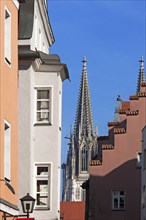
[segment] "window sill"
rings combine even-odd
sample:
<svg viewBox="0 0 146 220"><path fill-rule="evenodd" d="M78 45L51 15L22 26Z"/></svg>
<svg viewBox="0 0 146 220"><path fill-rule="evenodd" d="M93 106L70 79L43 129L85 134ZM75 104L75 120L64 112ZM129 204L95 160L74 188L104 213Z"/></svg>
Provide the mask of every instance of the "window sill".
<svg viewBox="0 0 146 220"><path fill-rule="evenodd" d="M126 211L126 209L112 209L112 211Z"/></svg>
<svg viewBox="0 0 146 220"><path fill-rule="evenodd" d="M33 125L36 126L51 126L52 124L48 122L49 123L41 122L37 122Z"/></svg>
<svg viewBox="0 0 146 220"><path fill-rule="evenodd" d="M34 208L34 211L38 211L42 210L46 211L50 210L50 207L38 207Z"/></svg>

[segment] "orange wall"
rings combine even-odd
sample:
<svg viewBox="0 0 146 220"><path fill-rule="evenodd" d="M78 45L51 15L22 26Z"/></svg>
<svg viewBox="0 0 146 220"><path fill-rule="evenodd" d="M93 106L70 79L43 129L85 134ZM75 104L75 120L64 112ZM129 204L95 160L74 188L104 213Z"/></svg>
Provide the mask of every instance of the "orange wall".
<svg viewBox="0 0 146 220"><path fill-rule="evenodd" d="M17 195L13 195L3 182L0 182L0 198L5 200L17 206L18 196L18 178L17 174L18 170L17 155L18 155L17 150L18 140L18 108L17 104L18 86L17 82L18 74L18 41L17 43L18 35L18 10L12 0L4 0L0 2L0 179L4 179L4 168L3 164L4 160L3 161L4 149L3 150L4 142L4 118L10 123L11 127L11 184L15 190L16 194ZM11 66L8 66L4 59L4 14L5 6L7 7L11 14L12 21L11 42Z"/></svg>

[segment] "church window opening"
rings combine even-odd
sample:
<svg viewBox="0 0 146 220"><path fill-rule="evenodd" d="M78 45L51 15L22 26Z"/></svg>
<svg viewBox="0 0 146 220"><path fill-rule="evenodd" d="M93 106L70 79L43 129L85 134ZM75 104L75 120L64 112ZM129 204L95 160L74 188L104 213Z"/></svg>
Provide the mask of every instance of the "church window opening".
<svg viewBox="0 0 146 220"><path fill-rule="evenodd" d="M82 162L81 165L81 171L87 171L88 157L87 153L88 154L86 147L85 146L82 148L81 155Z"/></svg>

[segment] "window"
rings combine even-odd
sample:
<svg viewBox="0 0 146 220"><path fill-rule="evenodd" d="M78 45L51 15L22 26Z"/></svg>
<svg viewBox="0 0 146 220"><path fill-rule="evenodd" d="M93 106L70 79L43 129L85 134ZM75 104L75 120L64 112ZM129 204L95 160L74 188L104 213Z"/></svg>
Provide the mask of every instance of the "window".
<svg viewBox="0 0 146 220"><path fill-rule="evenodd" d="M50 164L38 164L40 165L36 165L36 208L45 209L50 209Z"/></svg>
<svg viewBox="0 0 146 220"><path fill-rule="evenodd" d="M51 117L50 113L51 115L50 108L50 103L51 89L42 88L40 89L37 88L37 102L36 117L36 121L39 123L49 123L50 125L51 121Z"/></svg>
<svg viewBox="0 0 146 220"><path fill-rule="evenodd" d="M4 52L5 60L10 66L11 62L11 15L7 8L5 8L5 16L4 31Z"/></svg>
<svg viewBox="0 0 146 220"><path fill-rule="evenodd" d="M82 149L81 153L81 157L82 161L81 159L82 162L81 167L81 171L87 171L88 159L88 154L87 156L88 153L86 148L85 145Z"/></svg>
<svg viewBox="0 0 146 220"><path fill-rule="evenodd" d="M80 199L80 188L81 187L77 186L76 191L76 200L79 201Z"/></svg>
<svg viewBox="0 0 146 220"><path fill-rule="evenodd" d="M140 168L141 166L142 157L142 153L141 152L137 152L137 165L136 163L137 168Z"/></svg>
<svg viewBox="0 0 146 220"><path fill-rule="evenodd" d="M11 171L10 166L11 161L10 158L10 135L11 135L10 132L11 134L10 129L10 125L5 119L4 124L4 177L5 177L10 180L10 169Z"/></svg>
<svg viewBox="0 0 146 220"><path fill-rule="evenodd" d="M125 191L121 190L122 191L114 190L116 191L112 191L112 209L115 210L124 210L125 208Z"/></svg>

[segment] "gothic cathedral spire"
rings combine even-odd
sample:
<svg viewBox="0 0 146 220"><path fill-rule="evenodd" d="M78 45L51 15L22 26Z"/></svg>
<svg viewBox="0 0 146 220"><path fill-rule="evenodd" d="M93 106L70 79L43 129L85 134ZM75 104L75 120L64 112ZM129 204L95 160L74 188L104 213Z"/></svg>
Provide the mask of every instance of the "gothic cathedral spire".
<svg viewBox="0 0 146 220"><path fill-rule="evenodd" d="M142 82L145 82L145 78L144 67L144 60L142 56L140 61L139 59L140 65L139 73L138 77L137 88L136 93L137 95L139 91L140 93L140 86Z"/></svg>
<svg viewBox="0 0 146 220"><path fill-rule="evenodd" d="M81 79L79 93L77 106L76 113L74 128L74 131L71 130L70 136L69 149L67 157L67 160L65 168L66 178L63 184L63 200L66 201L83 201L85 198L85 192L81 187L81 186L89 177L88 169L89 167L89 163L96 150L96 139L94 133L92 117L91 105L90 100L90 95L88 82L87 71L87 63L86 58L85 56L82 62L83 62L82 74Z"/></svg>
<svg viewBox="0 0 146 220"><path fill-rule="evenodd" d="M82 136L90 138L94 135L93 127L92 114L91 108L90 95L88 82L87 69L87 64L86 57L84 57L82 63L83 61L83 66L81 80L79 92L77 108L76 113L76 115L74 127L74 134L76 139L77 139Z"/></svg>

